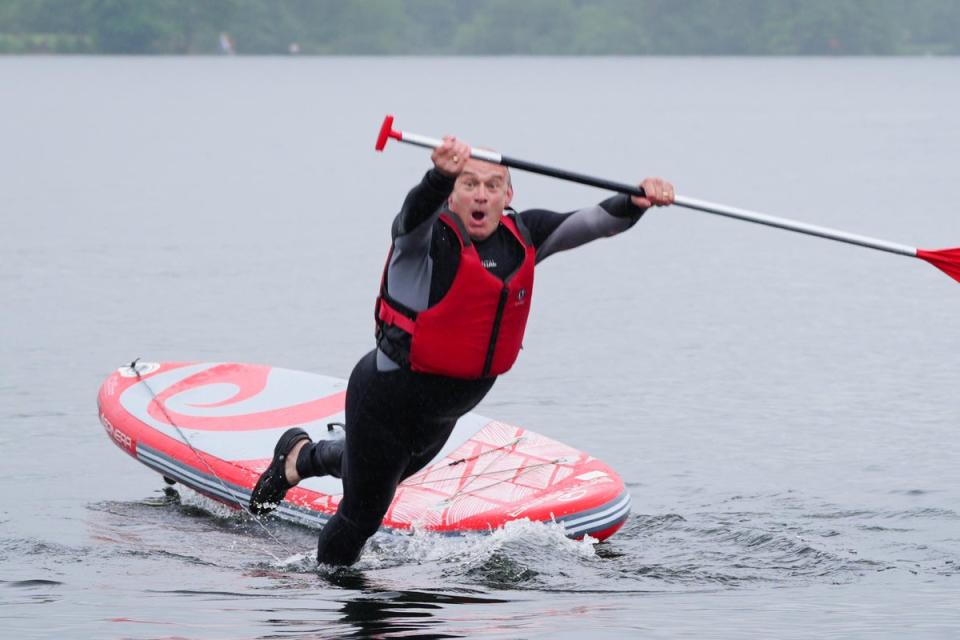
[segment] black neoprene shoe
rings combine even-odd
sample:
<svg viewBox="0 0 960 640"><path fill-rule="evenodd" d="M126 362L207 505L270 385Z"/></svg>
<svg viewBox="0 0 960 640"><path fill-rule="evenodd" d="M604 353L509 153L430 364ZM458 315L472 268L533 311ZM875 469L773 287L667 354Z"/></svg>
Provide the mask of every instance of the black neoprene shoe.
<svg viewBox="0 0 960 640"><path fill-rule="evenodd" d="M257 481L250 498L250 511L256 515L266 514L277 508L291 486L288 482L285 475L285 465L288 455L297 443L303 440L310 440L308 434L300 428L291 428L284 432L276 444L273 459L270 464Z"/></svg>

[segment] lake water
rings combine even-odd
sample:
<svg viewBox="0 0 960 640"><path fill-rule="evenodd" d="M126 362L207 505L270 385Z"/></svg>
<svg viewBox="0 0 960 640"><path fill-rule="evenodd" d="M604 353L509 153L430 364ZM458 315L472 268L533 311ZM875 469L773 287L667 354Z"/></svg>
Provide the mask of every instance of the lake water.
<svg viewBox="0 0 960 640"><path fill-rule="evenodd" d="M96 418L95 392L111 370L133 359L259 362L343 376L372 345L372 308L394 212L428 165L427 152L393 143L380 155L372 147L383 115L393 112L398 128L437 137L448 132L512 156L623 181L663 174L684 194L931 249L960 245L960 224L955 195L960 137L960 59L786 59L0 58L0 305L0 623L10 637L184 638L345 637L953 638L960 634L960 402L957 397L960 284L920 261L675 208L653 211L627 234L550 258L539 268L536 301L521 359L477 411L545 433L602 458L621 474L633 494L633 514L621 531L603 545L567 541L552 527L521 524L476 541L421 537L375 540L353 570L318 571L313 561L316 531L271 521L282 548L246 518L188 492L165 493L161 479L110 444ZM567 210L598 202L606 193L516 172L516 206Z"/></svg>

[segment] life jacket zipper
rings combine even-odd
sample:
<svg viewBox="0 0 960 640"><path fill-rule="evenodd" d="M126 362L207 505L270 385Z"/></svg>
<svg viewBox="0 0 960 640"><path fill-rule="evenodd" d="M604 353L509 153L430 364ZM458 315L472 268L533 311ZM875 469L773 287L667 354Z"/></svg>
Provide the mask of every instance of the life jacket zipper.
<svg viewBox="0 0 960 640"><path fill-rule="evenodd" d="M501 290L497 309L494 320L484 366L481 377L488 377L491 370L502 318L509 295L511 281L519 272L524 265L527 259L526 253L528 248L525 243L511 234L512 239L519 241L522 251L522 256L519 262L512 272L503 279L503 285ZM477 251L477 257L481 259L479 255L479 251Z"/></svg>
<svg viewBox="0 0 960 640"><path fill-rule="evenodd" d="M491 336L484 366L481 376L487 378L491 369L502 317L504 312L509 292L509 286L508 281L505 281L501 291L493 325Z"/></svg>

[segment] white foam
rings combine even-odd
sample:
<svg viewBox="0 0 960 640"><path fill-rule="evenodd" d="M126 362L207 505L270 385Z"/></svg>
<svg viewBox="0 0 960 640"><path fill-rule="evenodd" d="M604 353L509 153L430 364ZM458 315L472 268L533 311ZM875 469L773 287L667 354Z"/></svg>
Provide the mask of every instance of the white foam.
<svg viewBox="0 0 960 640"><path fill-rule="evenodd" d="M474 534L463 536L447 536L427 531L417 531L405 536L378 536L368 544L360 560L361 568L371 569L392 567L400 564L455 563L468 568L481 565L494 555L504 549L529 548L559 556L571 556L577 558L592 558L596 556L594 545L599 541L587 535L580 541L566 537L564 526L556 522L547 523L532 521L527 518L511 521L487 534Z"/></svg>

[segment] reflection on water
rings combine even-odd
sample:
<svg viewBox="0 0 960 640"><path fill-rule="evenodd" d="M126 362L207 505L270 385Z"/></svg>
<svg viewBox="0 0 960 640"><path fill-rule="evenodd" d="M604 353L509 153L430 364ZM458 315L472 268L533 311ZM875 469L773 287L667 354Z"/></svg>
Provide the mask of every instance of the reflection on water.
<svg viewBox="0 0 960 640"><path fill-rule="evenodd" d="M353 628L353 632L340 637L401 637L439 638L466 637L461 634L429 633L432 626L445 623L445 615L437 617L438 612L443 612L452 605L492 605L509 601L463 593L453 593L422 591L396 591L379 586L362 572L351 569L340 569L321 576L334 587L360 592L361 593L342 602L340 622Z"/></svg>

